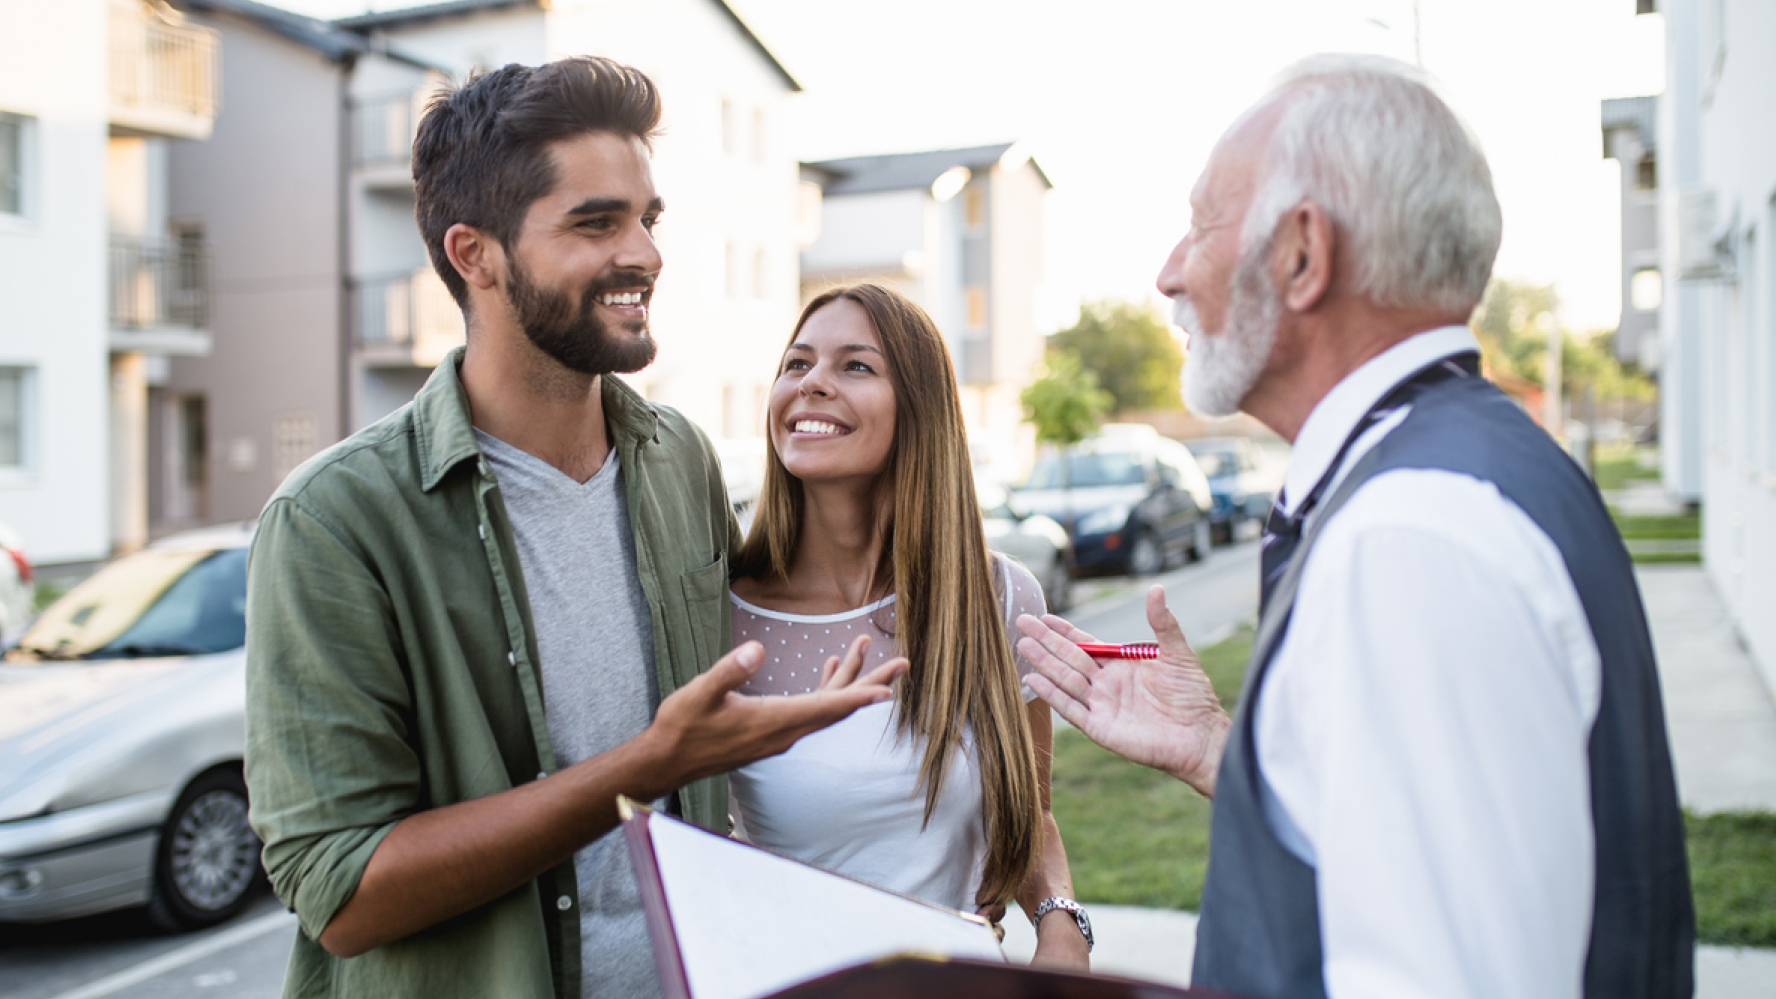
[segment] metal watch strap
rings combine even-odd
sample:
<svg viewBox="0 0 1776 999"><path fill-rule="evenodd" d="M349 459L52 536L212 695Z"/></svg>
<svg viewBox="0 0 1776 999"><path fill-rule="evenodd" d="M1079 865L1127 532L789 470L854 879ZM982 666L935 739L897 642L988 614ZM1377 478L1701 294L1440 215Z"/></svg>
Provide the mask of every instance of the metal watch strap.
<svg viewBox="0 0 1776 999"><path fill-rule="evenodd" d="M1065 910L1072 915L1077 926L1083 935L1088 945L1088 954L1094 948L1095 942L1090 922L1084 907L1075 901L1061 896L1053 896L1044 900L1038 905L1031 918L1032 926L1038 926L1043 916L1056 909Z"/></svg>

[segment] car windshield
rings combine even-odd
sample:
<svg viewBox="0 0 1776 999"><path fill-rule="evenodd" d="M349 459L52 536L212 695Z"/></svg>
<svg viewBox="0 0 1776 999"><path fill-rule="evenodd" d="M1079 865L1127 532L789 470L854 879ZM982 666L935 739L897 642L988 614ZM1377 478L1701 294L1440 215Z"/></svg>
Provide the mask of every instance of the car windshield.
<svg viewBox="0 0 1776 999"><path fill-rule="evenodd" d="M1065 455L1052 455L1039 459L1023 489L1040 489L1083 488L1142 484L1146 482L1146 470L1139 454L1132 452L1076 452Z"/></svg>
<svg viewBox="0 0 1776 999"><path fill-rule="evenodd" d="M145 550L112 563L47 608L7 656L12 660L133 658L216 653L240 647L244 643L247 548L220 550Z"/></svg>
<svg viewBox="0 0 1776 999"><path fill-rule="evenodd" d="M1218 451L1206 451L1202 452L1193 452L1196 461L1206 477L1211 478L1235 475L1239 470L1236 456L1232 452Z"/></svg>

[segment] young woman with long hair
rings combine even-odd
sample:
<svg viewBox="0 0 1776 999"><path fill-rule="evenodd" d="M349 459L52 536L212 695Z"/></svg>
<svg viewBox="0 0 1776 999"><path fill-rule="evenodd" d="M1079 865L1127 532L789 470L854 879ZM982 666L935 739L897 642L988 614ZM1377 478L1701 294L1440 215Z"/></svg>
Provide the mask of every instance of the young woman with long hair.
<svg viewBox="0 0 1776 999"><path fill-rule="evenodd" d="M887 288L865 284L827 291L805 307L781 361L770 397L766 476L754 523L735 563L732 604L735 641L758 640L767 660L741 692L765 696L804 692L818 686L823 667L860 639L868 643L865 668L899 654L911 661L892 702L874 706L734 774L731 783L742 834L759 845L940 905L995 915L1014 897L1038 925L1037 962L1084 969L1089 948L1072 894L1063 844L1048 805L1053 723L1047 705L1023 688L1009 624L1020 613L1042 614L1041 589L1026 569L986 549L954 373L940 333L921 308Z"/></svg>

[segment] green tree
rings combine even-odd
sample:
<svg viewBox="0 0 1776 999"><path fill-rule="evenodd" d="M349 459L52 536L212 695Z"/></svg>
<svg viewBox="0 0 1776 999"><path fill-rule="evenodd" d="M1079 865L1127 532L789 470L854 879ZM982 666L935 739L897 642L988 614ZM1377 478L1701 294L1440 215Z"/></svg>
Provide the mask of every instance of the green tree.
<svg viewBox="0 0 1776 999"><path fill-rule="evenodd" d="M1078 442L1095 430L1112 403L1111 396L1099 387L1096 375L1083 368L1077 357L1065 351L1051 351L1046 360L1046 371L1019 394L1027 419L1035 428L1038 441L1066 447Z"/></svg>
<svg viewBox="0 0 1776 999"><path fill-rule="evenodd" d="M1548 335L1560 328L1557 314L1559 299L1554 287L1497 279L1491 282L1470 323L1489 366L1496 371L1508 371L1538 385L1545 384ZM1650 399L1654 393L1653 385L1637 370L1621 365L1615 358L1610 333L1562 332L1562 392L1569 398L1577 398L1588 388L1595 400Z"/></svg>
<svg viewBox="0 0 1776 999"><path fill-rule="evenodd" d="M1111 412L1145 409L1181 409L1179 379L1184 352L1169 328L1148 306L1109 300L1084 305L1074 325L1050 335L1050 349L1073 353L1111 397Z"/></svg>

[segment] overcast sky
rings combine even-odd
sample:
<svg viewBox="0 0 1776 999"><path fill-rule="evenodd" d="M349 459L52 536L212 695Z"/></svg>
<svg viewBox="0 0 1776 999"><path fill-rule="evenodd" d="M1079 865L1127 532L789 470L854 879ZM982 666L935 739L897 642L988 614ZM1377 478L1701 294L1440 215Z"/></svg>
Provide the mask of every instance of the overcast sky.
<svg viewBox="0 0 1776 999"><path fill-rule="evenodd" d="M1040 317L1049 326L1067 323L1078 300L1098 297L1157 298L1151 283L1166 254L1187 227L1189 189L1219 134L1288 62L1315 51L1366 51L1414 60L1414 3L1405 0L732 0L733 4L802 83L806 91L792 102L796 153L806 159L1024 140L1057 186L1048 199L1046 287ZM1658 15L1634 16L1634 0L1420 0L1417 52L1486 147L1504 212L1505 233L1495 275L1557 284L1569 328L1612 328L1619 312L1619 176L1615 165L1601 160L1600 99L1658 93L1663 87L1663 24ZM318 16L344 16L372 7L363 0L284 0L283 6ZM381 0L378 11L410 5Z"/></svg>

